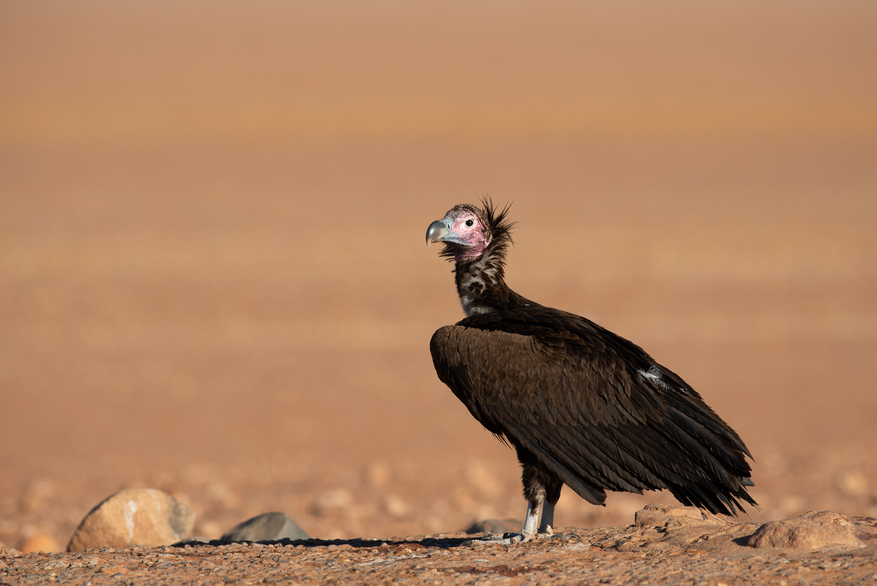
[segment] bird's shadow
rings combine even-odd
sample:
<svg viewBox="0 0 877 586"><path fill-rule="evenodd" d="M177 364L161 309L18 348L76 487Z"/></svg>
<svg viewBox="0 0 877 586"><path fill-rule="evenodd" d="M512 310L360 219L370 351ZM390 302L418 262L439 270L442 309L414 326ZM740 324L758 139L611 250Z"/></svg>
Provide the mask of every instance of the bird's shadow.
<svg viewBox="0 0 877 586"><path fill-rule="evenodd" d="M248 541L250 540L233 541L215 540L205 541L196 539L183 541L173 544L172 547L218 547L239 544L252 544L297 547L318 547L341 546L345 545L355 548L387 548L395 546L412 546L426 548L436 548L445 549L471 545L473 541L473 536L459 537L445 537L438 536L419 539L406 538L402 539L365 539L361 538L349 539L321 539L317 538L303 539L291 539Z"/></svg>

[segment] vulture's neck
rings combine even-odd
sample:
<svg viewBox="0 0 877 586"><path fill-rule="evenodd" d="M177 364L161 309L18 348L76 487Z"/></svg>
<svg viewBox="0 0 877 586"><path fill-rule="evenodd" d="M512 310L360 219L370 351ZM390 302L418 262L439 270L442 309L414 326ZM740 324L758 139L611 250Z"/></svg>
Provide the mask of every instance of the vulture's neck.
<svg viewBox="0 0 877 586"><path fill-rule="evenodd" d="M513 291L507 286L504 280L504 259L501 254L488 248L482 256L473 260L457 260L455 271L455 280L462 307L467 317L478 314L489 313L506 309L539 305L524 298Z"/></svg>

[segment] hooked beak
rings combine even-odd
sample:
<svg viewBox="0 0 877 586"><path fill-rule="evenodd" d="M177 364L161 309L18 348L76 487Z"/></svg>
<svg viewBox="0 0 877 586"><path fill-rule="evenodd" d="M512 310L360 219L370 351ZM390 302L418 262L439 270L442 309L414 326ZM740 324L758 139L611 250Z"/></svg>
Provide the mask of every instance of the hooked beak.
<svg viewBox="0 0 877 586"><path fill-rule="evenodd" d="M453 225L453 221L445 217L445 219L432 222L429 226L426 235L426 242L428 246L432 243L439 242L443 242L447 239Z"/></svg>

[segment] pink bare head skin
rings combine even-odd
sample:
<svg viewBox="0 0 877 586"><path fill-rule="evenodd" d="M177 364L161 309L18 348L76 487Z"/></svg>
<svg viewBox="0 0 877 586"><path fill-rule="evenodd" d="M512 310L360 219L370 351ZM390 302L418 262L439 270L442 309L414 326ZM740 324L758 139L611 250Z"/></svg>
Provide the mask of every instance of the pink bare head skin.
<svg viewBox="0 0 877 586"><path fill-rule="evenodd" d="M489 229L478 208L469 204L460 204L448 211L444 219L434 222L429 226L426 237L427 245L436 242L443 242L452 250L456 261L470 261L480 257L490 243L491 237Z"/></svg>

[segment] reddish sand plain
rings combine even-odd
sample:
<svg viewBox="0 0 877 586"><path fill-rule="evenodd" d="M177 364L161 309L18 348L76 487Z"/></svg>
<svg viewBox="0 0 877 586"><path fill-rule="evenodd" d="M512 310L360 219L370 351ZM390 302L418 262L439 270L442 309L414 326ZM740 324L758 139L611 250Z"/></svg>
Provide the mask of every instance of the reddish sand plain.
<svg viewBox="0 0 877 586"><path fill-rule="evenodd" d="M434 329L462 318L449 266L423 244L426 226L455 204L488 196L511 207L518 226L507 272L511 287L540 302L584 315L639 344L689 382L742 436L755 456L752 521L790 517L813 508L877 517L877 54L877 7L868 3L512 3L185 3L19 2L0 5L0 499L0 543L19 548L38 535L62 549L85 512L122 487L147 486L169 490L196 510L196 533L212 539L250 515L285 510L311 535L324 538L382 537L456 531L481 518L524 516L515 455L479 426L434 375L427 344ZM593 507L567 491L556 514L560 526L630 524L633 511L669 495L610 495L606 508Z"/></svg>

